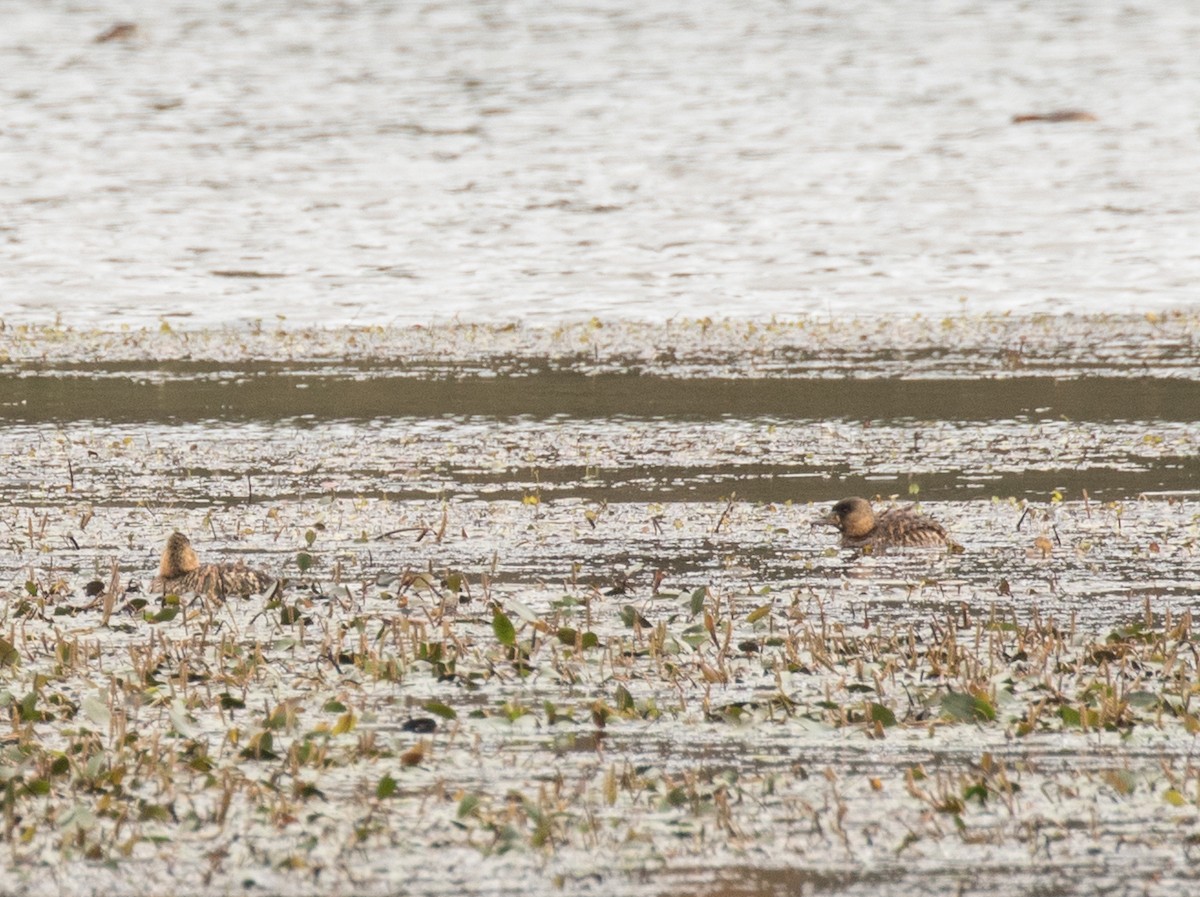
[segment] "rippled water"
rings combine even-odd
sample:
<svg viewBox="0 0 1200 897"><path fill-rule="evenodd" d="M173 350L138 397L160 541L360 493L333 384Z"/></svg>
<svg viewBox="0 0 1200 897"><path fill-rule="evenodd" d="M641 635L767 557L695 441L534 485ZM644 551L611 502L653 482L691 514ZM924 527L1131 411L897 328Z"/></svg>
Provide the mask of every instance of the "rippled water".
<svg viewBox="0 0 1200 897"><path fill-rule="evenodd" d="M914 9L877 0L826 5L783 2L550 5L535 3L191 3L178 1L128 7L97 3L8 3L0 36L0 153L8 175L0 182L2 318L109 326L179 316L195 324L257 319L323 323L417 321L448 315L482 318L829 312L917 309L1139 310L1195 302L1200 224L1200 136L1193 120L1200 73L1200 10L1193 4L936 2ZM1097 121L1014 125L1013 114L1086 109ZM130 40L92 41L115 21L132 17L138 28Z"/></svg>

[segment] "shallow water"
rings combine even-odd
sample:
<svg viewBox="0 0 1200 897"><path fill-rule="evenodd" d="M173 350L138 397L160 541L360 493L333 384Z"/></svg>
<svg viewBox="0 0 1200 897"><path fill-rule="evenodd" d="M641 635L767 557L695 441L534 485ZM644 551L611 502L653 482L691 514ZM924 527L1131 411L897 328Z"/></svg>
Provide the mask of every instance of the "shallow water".
<svg viewBox="0 0 1200 897"><path fill-rule="evenodd" d="M1192 699L1200 684L1189 627L1200 588L1200 481L1194 316L1124 318L980 319L666 325L588 324L556 330L457 327L423 330L107 332L10 328L0 334L0 703L15 719L0 756L8 791L4 889L18 893L220 893L777 894L1030 893L1187 892L1199 787ZM945 524L966 551L855 554L813 519L849 492L915 502ZM184 529L206 559L242 559L288 578L282 598L165 604L147 591L165 535Z"/></svg>
<svg viewBox="0 0 1200 897"><path fill-rule="evenodd" d="M127 8L104 3L18 4L6 10L0 49L3 158L17 175L0 183L5 289L0 318L111 326L172 320L210 326L235 320L327 324L424 321L451 315L490 320L869 312L900 309L932 312L1145 310L1192 304L1200 268L1193 235L1200 232L1200 138L1193 124L1200 11L1191 3L1006 5L947 0L912 11L877 0L826 5L779 2L552 5L522 2L304 3L239 0L214 7L175 0ZM1086 109L1097 121L1013 125L1014 114ZM93 42L113 22L132 15L138 30L129 41Z"/></svg>

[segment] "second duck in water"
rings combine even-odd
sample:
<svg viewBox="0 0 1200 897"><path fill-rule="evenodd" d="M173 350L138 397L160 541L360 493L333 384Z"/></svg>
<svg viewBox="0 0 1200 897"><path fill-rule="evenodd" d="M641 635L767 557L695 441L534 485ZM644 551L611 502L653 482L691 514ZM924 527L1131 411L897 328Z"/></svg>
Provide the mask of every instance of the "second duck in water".
<svg viewBox="0 0 1200 897"><path fill-rule="evenodd" d="M159 575L152 581L151 590L156 594L197 594L223 598L230 594L246 596L264 591L275 579L262 571L250 568L240 561L236 563L201 564L187 536L176 531L168 539L161 557Z"/></svg>
<svg viewBox="0 0 1200 897"><path fill-rule="evenodd" d="M932 519L908 509L893 508L876 514L868 500L857 497L851 497L837 502L828 516L821 518L818 522L835 526L841 533L843 547L859 548L874 551L890 548L947 547L958 548L947 535L943 527Z"/></svg>

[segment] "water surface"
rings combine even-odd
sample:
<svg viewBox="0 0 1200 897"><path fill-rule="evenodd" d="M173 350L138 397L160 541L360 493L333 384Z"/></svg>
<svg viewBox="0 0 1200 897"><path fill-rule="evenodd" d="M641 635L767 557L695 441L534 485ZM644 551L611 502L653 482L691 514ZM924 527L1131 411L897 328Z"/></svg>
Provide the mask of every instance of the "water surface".
<svg viewBox="0 0 1200 897"><path fill-rule="evenodd" d="M912 11L876 0L826 5L783 2L550 5L531 3L292 3L240 0L213 7L175 0L132 10L103 3L19 3L7 10L0 46L3 157L12 176L0 183L4 253L2 318L110 326L171 320L206 326L232 320L330 324L593 316L753 315L908 310L1139 311L1195 303L1200 137L1194 125L1200 12L1190 3L1009 5L947 0ZM1086 109L1096 121L1013 125L1014 114ZM93 42L114 21L132 17L138 29L130 40Z"/></svg>

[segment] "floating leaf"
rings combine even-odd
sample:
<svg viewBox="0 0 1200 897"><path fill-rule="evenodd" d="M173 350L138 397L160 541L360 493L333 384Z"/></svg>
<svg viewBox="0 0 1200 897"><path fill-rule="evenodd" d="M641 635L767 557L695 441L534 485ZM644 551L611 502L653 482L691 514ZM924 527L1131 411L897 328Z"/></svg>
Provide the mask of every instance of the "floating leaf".
<svg viewBox="0 0 1200 897"><path fill-rule="evenodd" d="M169 622L173 620L179 613L179 608L176 606L172 607L165 607L158 612L151 614L146 614L144 618L148 622L153 624Z"/></svg>
<svg viewBox="0 0 1200 897"><path fill-rule="evenodd" d="M423 708L428 712L447 720L453 720L457 719L457 713L452 707L440 702L431 700L423 703Z"/></svg>
<svg viewBox="0 0 1200 897"><path fill-rule="evenodd" d="M636 607L632 605L624 605L620 610L619 615L624 625L628 628L632 628L636 625L643 627L650 627L649 621L639 613Z"/></svg>
<svg viewBox="0 0 1200 897"><path fill-rule="evenodd" d="M32 795L39 796L43 796L51 792L51 783L46 779L39 778L26 783L25 787Z"/></svg>
<svg viewBox="0 0 1200 897"><path fill-rule="evenodd" d="M869 703L869 716L871 721L878 723L886 727L894 726L898 723L892 710L885 706L878 703Z"/></svg>
<svg viewBox="0 0 1200 897"><path fill-rule="evenodd" d="M375 791L377 799L385 799L392 796L397 791L397 781L389 775L384 775L378 783Z"/></svg>
<svg viewBox="0 0 1200 897"><path fill-rule="evenodd" d="M991 721L995 719L995 708L987 701L967 693L950 692L942 698L940 709L942 716L963 722Z"/></svg>
<svg viewBox="0 0 1200 897"><path fill-rule="evenodd" d="M765 604L758 607L746 616L746 622L752 624L769 615L771 611L772 604Z"/></svg>
<svg viewBox="0 0 1200 897"><path fill-rule="evenodd" d="M276 759L277 755L273 752L273 736L270 731L262 730L252 736L247 746L240 754L243 758L265 760Z"/></svg>
<svg viewBox="0 0 1200 897"><path fill-rule="evenodd" d="M313 559L312 555L306 552L299 552L296 557L296 563L301 573L306 573L313 565Z"/></svg>
<svg viewBox="0 0 1200 897"><path fill-rule="evenodd" d="M599 646L599 639L596 633L590 631L582 632L570 627L560 627L557 633L557 637L561 644L573 647L577 644L577 640L581 647L585 650Z"/></svg>

